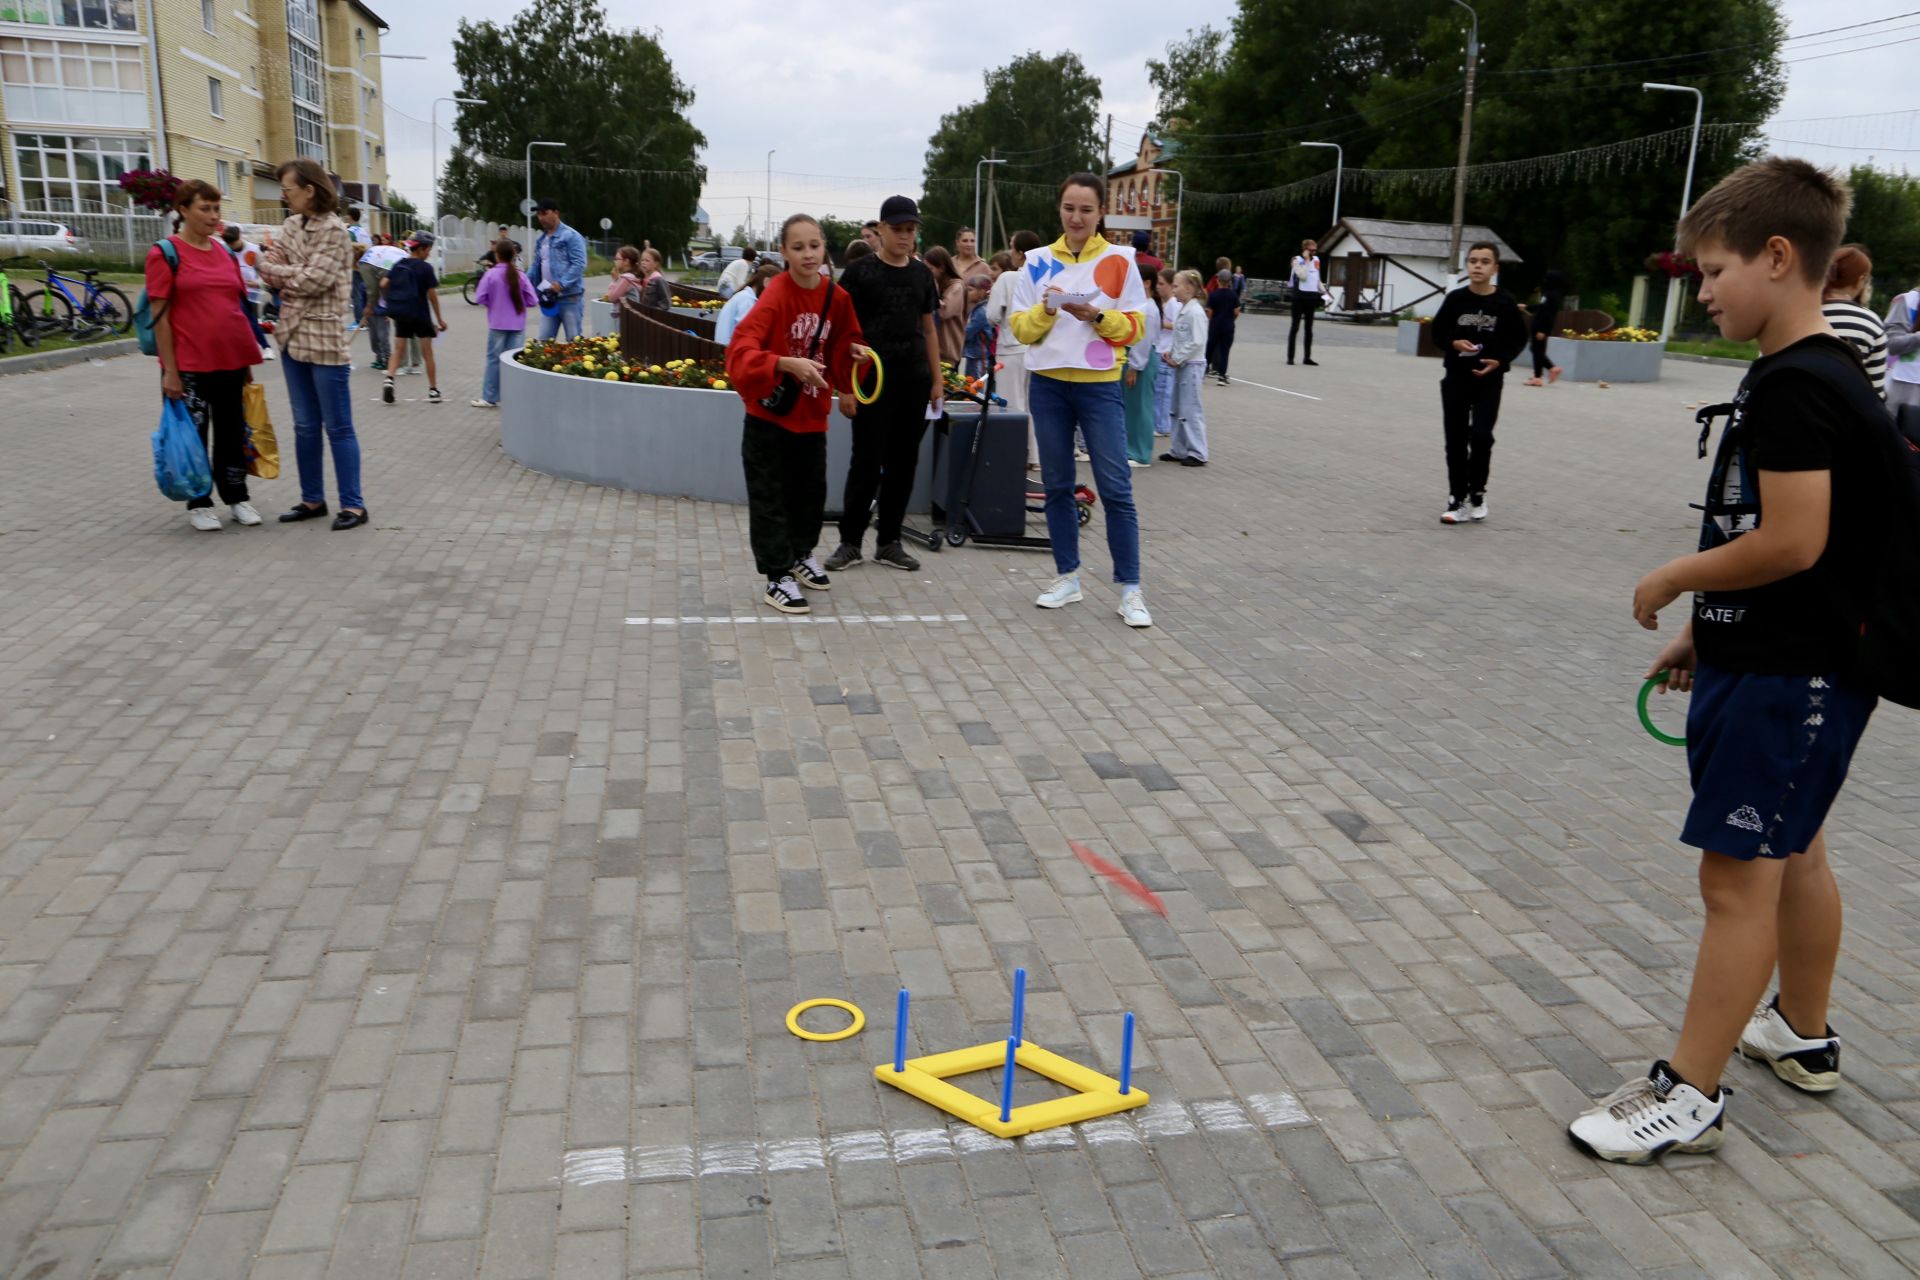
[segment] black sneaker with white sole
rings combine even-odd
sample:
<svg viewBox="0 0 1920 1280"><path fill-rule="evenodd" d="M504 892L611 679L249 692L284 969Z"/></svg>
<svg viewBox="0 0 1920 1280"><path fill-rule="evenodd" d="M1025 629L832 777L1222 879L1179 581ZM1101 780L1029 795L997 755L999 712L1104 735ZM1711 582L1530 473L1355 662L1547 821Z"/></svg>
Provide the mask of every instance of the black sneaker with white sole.
<svg viewBox="0 0 1920 1280"><path fill-rule="evenodd" d="M920 561L906 551L902 543L896 540L879 548L874 558L874 562L890 568L911 572L920 570Z"/></svg>
<svg viewBox="0 0 1920 1280"><path fill-rule="evenodd" d="M1780 1012L1777 995L1756 1011L1740 1038L1738 1049L1742 1056L1750 1060L1766 1062L1782 1081L1803 1092L1822 1093L1833 1091L1840 1083L1839 1053L1841 1044L1828 1025L1822 1038L1806 1038L1797 1033Z"/></svg>
<svg viewBox="0 0 1920 1280"><path fill-rule="evenodd" d="M777 580L768 581L763 599L765 603L779 611L791 614L805 614L810 612L810 605L793 576L789 574Z"/></svg>
<svg viewBox="0 0 1920 1280"><path fill-rule="evenodd" d="M829 573L841 571L862 562L863 556L859 546L842 543L828 556L824 563L824 569Z"/></svg>
<svg viewBox="0 0 1920 1280"><path fill-rule="evenodd" d="M794 563L791 574L801 587L810 590L825 591L830 589L831 579L816 557L810 555Z"/></svg>
<svg viewBox="0 0 1920 1280"><path fill-rule="evenodd" d="M395 385L393 376L388 376L384 381L382 391L382 398L383 402L390 405L395 403Z"/></svg>

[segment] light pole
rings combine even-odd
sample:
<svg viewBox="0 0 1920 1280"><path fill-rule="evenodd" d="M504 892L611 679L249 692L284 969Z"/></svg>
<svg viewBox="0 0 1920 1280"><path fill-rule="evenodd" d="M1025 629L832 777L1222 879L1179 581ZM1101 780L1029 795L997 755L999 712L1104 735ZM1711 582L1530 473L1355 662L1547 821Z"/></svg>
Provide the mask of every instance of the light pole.
<svg viewBox="0 0 1920 1280"><path fill-rule="evenodd" d="M775 149L769 149L767 156L766 199L766 221L767 230L764 240L766 247L770 250L772 245L771 174L771 162L776 153Z"/></svg>
<svg viewBox="0 0 1920 1280"><path fill-rule="evenodd" d="M1178 265L1184 200L1184 174L1179 171L1156 166L1153 172L1172 175L1180 179L1179 196L1176 200L1176 225L1171 259L1169 264L1177 269Z"/></svg>
<svg viewBox="0 0 1920 1280"><path fill-rule="evenodd" d="M526 146L525 153L527 237L527 244L530 252L534 244L533 225L533 192L531 158L531 151L537 147L565 148L567 144L563 142L551 141L530 141Z"/></svg>
<svg viewBox="0 0 1920 1280"><path fill-rule="evenodd" d="M1669 91L1690 93L1696 98L1696 107L1689 158L1680 211L1681 219L1685 216L1690 206L1691 184L1694 176L1704 105L1703 95L1699 89L1688 86L1655 82L1643 82L1643 91ZM1671 278L1663 317L1660 339L1663 344L1668 340L1676 317L1682 288L1679 278ZM1676 250L1678 246L1678 231L1676 227Z"/></svg>
<svg viewBox="0 0 1920 1280"><path fill-rule="evenodd" d="M1003 165L1009 162L1005 159L982 157L976 164L973 209L973 226L976 236L976 255L979 249L980 203L980 184L982 167L988 165Z"/></svg>
<svg viewBox="0 0 1920 1280"><path fill-rule="evenodd" d="M360 147L356 148L361 178L361 202L363 206L370 204L370 190L371 148L365 127L366 117L366 86L355 85L359 124L358 128ZM360 55L360 77L367 80L363 64L370 59L427 61L425 55L413 55L367 52Z"/></svg>
<svg viewBox="0 0 1920 1280"><path fill-rule="evenodd" d="M1339 211L1342 181L1344 152L1340 144L1321 142L1304 142L1300 144L1305 147L1330 148L1336 150L1336 183L1333 202L1332 227L1337 229L1340 221Z"/></svg>
<svg viewBox="0 0 1920 1280"><path fill-rule="evenodd" d="M1467 10L1472 18L1467 54L1462 128L1457 160L1448 267L1452 276L1457 277L1460 271L1460 249L1463 222L1466 168L1469 155L1476 69L1479 50L1477 11L1464 0L1452 0L1455 4Z"/></svg>
<svg viewBox="0 0 1920 1280"><path fill-rule="evenodd" d="M451 103L465 105L486 105L484 100L469 97L449 96L434 99L430 109L430 132L432 140L432 172L433 183L432 202L436 231L439 216L438 197L439 170L437 156L437 108L440 103Z"/></svg>

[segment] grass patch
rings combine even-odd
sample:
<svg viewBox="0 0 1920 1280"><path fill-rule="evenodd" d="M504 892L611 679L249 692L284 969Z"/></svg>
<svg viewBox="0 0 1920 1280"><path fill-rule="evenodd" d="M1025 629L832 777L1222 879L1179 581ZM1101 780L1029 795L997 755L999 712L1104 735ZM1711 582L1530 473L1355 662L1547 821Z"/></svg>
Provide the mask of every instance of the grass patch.
<svg viewBox="0 0 1920 1280"><path fill-rule="evenodd" d="M1758 358L1757 344L1753 342L1735 342L1720 337L1703 340L1670 340L1666 348L1669 353L1742 360L1750 362Z"/></svg>
<svg viewBox="0 0 1920 1280"><path fill-rule="evenodd" d="M76 347L96 346L133 336L131 330L125 335L110 334L102 338L79 343L66 334L43 334L34 346L29 347L22 344L16 336L4 351L0 353L0 358L17 356L34 355Z"/></svg>

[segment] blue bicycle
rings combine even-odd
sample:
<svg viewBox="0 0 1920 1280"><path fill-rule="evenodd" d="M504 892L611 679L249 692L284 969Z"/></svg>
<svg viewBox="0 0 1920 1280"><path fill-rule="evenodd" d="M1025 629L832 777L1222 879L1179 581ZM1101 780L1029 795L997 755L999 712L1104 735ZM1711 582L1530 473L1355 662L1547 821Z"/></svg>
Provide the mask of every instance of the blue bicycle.
<svg viewBox="0 0 1920 1280"><path fill-rule="evenodd" d="M87 341L113 334L126 334L131 330L133 309L125 294L117 286L98 284L98 270L82 270L77 278L60 275L49 262L40 259L39 264L45 273L44 286L25 295L25 309L44 330L66 333L76 341ZM78 286L83 293L78 298L69 290L68 285Z"/></svg>

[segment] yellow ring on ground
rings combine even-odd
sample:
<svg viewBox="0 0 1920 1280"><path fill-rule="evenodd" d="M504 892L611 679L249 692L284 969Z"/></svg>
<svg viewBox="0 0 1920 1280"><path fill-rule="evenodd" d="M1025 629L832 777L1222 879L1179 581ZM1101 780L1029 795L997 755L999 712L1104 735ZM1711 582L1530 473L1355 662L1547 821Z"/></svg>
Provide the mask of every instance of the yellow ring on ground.
<svg viewBox="0 0 1920 1280"><path fill-rule="evenodd" d="M875 403L880 396L884 385L884 369L877 353L870 350L869 361L862 364L870 362L876 374L871 394L862 394L860 381L861 364L856 364L852 372L852 388L854 397L859 404L868 405Z"/></svg>
<svg viewBox="0 0 1920 1280"><path fill-rule="evenodd" d="M863 1030L866 1021L864 1013L856 1006L846 1001L830 998L817 998L798 1003L790 1009L786 1017L786 1025L791 1033L802 1039L819 1042L832 1042L848 1038ZM847 1011L853 1016L851 1025L840 1031L832 1033L818 1033L805 1030L799 1025L799 1016L804 1012L817 1007L833 1007Z"/></svg>

